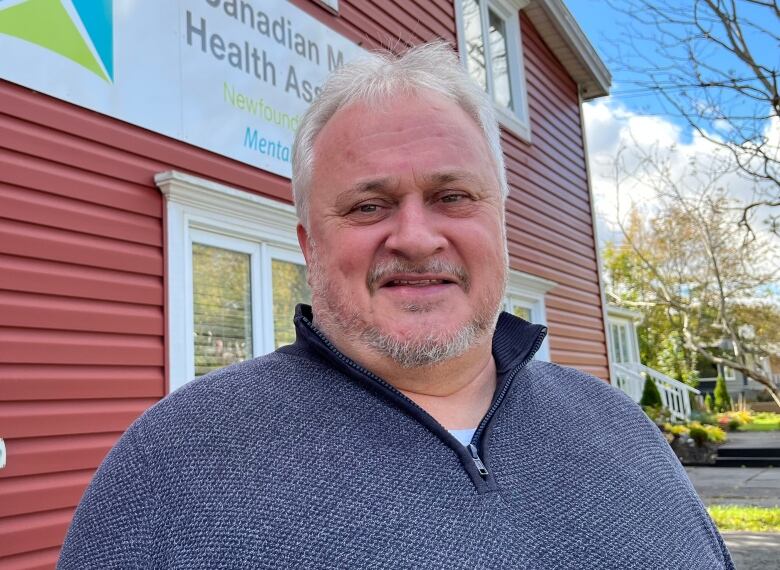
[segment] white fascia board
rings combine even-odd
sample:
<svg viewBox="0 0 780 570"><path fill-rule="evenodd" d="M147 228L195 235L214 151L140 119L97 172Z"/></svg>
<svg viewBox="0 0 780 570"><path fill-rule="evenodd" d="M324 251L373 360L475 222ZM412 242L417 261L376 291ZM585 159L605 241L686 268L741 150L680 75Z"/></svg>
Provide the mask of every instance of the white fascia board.
<svg viewBox="0 0 780 570"><path fill-rule="evenodd" d="M566 48L552 48L558 58L564 65L575 80L579 83L583 100L589 100L608 95L611 84L611 74L577 22L562 0L532 0L525 12L541 33L544 39L546 24L550 24ZM550 41L547 43L554 47L557 42Z"/></svg>
<svg viewBox="0 0 780 570"><path fill-rule="evenodd" d="M510 270L508 281L508 292L517 291L522 291L542 296L552 289L557 285L555 282L532 275L514 270Z"/></svg>

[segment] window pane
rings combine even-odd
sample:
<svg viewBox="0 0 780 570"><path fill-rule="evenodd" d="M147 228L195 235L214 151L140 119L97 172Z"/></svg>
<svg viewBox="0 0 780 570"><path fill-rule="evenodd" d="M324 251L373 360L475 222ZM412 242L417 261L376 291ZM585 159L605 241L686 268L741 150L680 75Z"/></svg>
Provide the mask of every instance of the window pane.
<svg viewBox="0 0 780 570"><path fill-rule="evenodd" d="M613 343L614 349L613 354L616 362L621 363L625 362L622 357L622 347L621 340L619 334L619 326L615 324L611 325Z"/></svg>
<svg viewBox="0 0 780 570"><path fill-rule="evenodd" d="M250 255L220 248L192 243L193 262L194 348L195 376L200 376L208 372L252 357L251 287L250 280Z"/></svg>
<svg viewBox="0 0 780 570"><path fill-rule="evenodd" d="M482 34L482 23L479 4L478 0L463 0L464 35L465 39L467 68L473 79L485 90L487 90L487 73L485 61L485 49L484 40Z"/></svg>
<svg viewBox="0 0 780 570"><path fill-rule="evenodd" d="M513 109L513 103L511 97L511 92L505 26L505 21L491 11L489 11L489 34L491 65L493 78L493 96L496 103L509 109Z"/></svg>
<svg viewBox="0 0 780 570"><path fill-rule="evenodd" d="M619 329L620 335L620 341L622 354L622 358L621 362L630 362L631 360L629 354L629 346L627 334L627 329L625 325L620 325Z"/></svg>
<svg viewBox="0 0 780 570"><path fill-rule="evenodd" d="M515 316L523 319L527 321L531 322L531 311L529 308L518 305L514 305L512 311Z"/></svg>
<svg viewBox="0 0 780 570"><path fill-rule="evenodd" d="M311 304L311 292L306 280L306 270L305 265L272 259L272 268L273 309L274 321L274 339L276 348L293 343L295 339L295 333L293 321L295 306L299 303Z"/></svg>

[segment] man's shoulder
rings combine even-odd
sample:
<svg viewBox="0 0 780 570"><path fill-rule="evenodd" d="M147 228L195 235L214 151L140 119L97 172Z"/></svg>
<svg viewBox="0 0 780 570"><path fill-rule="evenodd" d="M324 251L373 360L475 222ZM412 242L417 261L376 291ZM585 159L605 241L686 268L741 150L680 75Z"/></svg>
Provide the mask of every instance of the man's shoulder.
<svg viewBox="0 0 780 570"><path fill-rule="evenodd" d="M328 383L338 381L338 373L319 362L291 354L278 351L214 371L189 382L148 409L131 428L144 440L158 440L164 433L192 431L217 434L222 431L254 423L258 429L270 423L272 416L280 410L299 409L303 414L306 407L318 405L328 395Z"/></svg>
<svg viewBox="0 0 780 570"><path fill-rule="evenodd" d="M625 393L602 379L573 368L542 361L533 361L526 368L517 380L518 384L516 394L523 407L530 405L529 412L533 411L557 418L568 425L577 424L602 426L613 425L632 426L633 430L646 431L651 427L651 423L638 405Z"/></svg>
<svg viewBox="0 0 780 570"><path fill-rule="evenodd" d="M631 403L630 398L623 392L602 379L577 369L549 362L534 360L527 365L523 372L522 379L529 388L546 391L551 397L560 398L591 396L597 401L608 400L611 405L616 401L624 403Z"/></svg>

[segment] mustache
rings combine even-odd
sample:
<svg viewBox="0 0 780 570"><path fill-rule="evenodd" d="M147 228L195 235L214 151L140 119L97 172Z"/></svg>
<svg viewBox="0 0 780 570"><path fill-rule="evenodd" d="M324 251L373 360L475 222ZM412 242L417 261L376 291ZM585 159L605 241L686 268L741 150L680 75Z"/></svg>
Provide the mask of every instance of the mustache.
<svg viewBox="0 0 780 570"><path fill-rule="evenodd" d="M462 286L467 293L470 288L470 278L465 268L460 265L440 259L433 259L422 262L412 262L399 258L376 263L371 267L367 276L367 284L369 291L374 292L382 281L394 274L402 273L425 274L442 274L450 276Z"/></svg>

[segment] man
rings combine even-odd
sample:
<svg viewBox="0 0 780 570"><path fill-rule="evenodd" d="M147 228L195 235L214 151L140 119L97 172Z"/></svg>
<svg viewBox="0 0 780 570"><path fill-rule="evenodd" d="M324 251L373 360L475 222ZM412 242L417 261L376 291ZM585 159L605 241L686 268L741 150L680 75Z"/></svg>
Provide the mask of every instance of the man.
<svg viewBox="0 0 780 570"><path fill-rule="evenodd" d="M686 568L733 568L721 540L664 439L636 406L603 382L575 371L532 360L546 330L500 312L507 269L503 206L507 191L497 127L489 100L461 69L454 54L440 43L409 50L403 57L373 55L337 71L302 121L295 142L293 184L300 222L297 233L309 267L314 308L300 307L295 317L297 342L269 355L215 372L186 386L152 408L128 430L97 473L76 514L61 555L60 568Z"/></svg>

